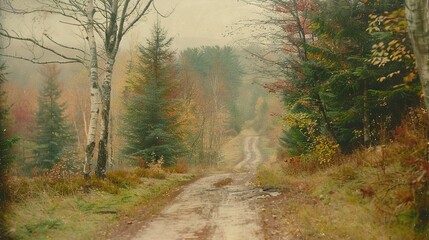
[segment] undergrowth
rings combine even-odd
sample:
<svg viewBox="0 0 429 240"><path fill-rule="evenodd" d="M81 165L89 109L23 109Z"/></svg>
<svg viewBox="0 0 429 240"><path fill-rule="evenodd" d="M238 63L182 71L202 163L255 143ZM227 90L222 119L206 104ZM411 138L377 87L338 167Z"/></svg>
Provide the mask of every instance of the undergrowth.
<svg viewBox="0 0 429 240"><path fill-rule="evenodd" d="M84 179L80 173L71 172L59 166L64 163L59 163L50 170L41 175L30 178L26 177L11 177L9 180L10 199L14 202L21 202L29 198L36 196L41 193L47 193L53 196L68 196L77 194L82 192L87 193L93 190L101 191L113 194L119 193L121 189L126 189L140 184L143 178L165 179L169 174L176 173L187 173L187 168L186 164L181 164L175 167L171 167L167 169L161 167L162 163L153 163L146 167L140 167L132 169L128 169L112 170L107 173L105 179L99 179L94 176L88 179Z"/></svg>
<svg viewBox="0 0 429 240"><path fill-rule="evenodd" d="M105 180L94 178L85 180L82 176L74 175L63 175L55 179L48 175L36 177L32 179L26 178L16 178L11 181L12 199L11 211L7 215L10 235L17 239L102 239L107 226L119 218L151 202L192 178L193 174L179 174L168 172L163 169L138 169L116 170L108 172Z"/></svg>
<svg viewBox="0 0 429 240"><path fill-rule="evenodd" d="M428 223L429 211L429 193L428 189L429 169L427 159L427 142L425 134L427 127L426 112L414 111L402 124L393 131L386 134L380 145L366 149L361 149L349 155L339 155L328 164L321 163L315 154L268 162L259 168L257 180L262 187L276 187L283 190L284 196L270 202L265 202L267 210L262 214L269 223L272 215L277 217L271 221L287 223L276 226L283 228L290 236L301 239L429 239ZM270 229L274 232L276 224L265 225L268 230L267 234L271 234Z"/></svg>

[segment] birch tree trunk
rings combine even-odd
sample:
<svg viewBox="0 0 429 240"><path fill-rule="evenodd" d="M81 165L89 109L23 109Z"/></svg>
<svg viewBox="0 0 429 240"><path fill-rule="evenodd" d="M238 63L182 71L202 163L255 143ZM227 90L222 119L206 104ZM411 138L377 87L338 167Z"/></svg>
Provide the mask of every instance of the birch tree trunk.
<svg viewBox="0 0 429 240"><path fill-rule="evenodd" d="M100 132L100 136L98 154L96 174L98 178L104 178L106 173L106 167L108 156L108 147L107 149L108 144L110 112L111 98L111 84L114 62L115 62L114 57L108 57L106 64L106 69L105 75L102 86L102 96L101 100L102 106L101 115Z"/></svg>
<svg viewBox="0 0 429 240"><path fill-rule="evenodd" d="M89 0L87 3L87 7L86 11L88 22L86 29L87 33L90 52L90 118L89 125L87 133L87 140L85 152L85 159L83 169L84 176L87 178L90 176L95 146L95 141L97 126L97 122L99 110L99 99L98 76L98 63L97 50L95 38L94 33L94 9L93 0Z"/></svg>
<svg viewBox="0 0 429 240"><path fill-rule="evenodd" d="M414 52L417 68L422 86L426 108L429 109L429 15L429 0L406 0L406 16L408 23L408 31L412 44ZM416 229L419 230L426 228L429 222L429 197L428 192L429 186L428 179L426 176L426 181L422 181L423 186L417 189L415 195L415 206L417 214L417 218ZM423 176L428 175L427 171Z"/></svg>
<svg viewBox="0 0 429 240"><path fill-rule="evenodd" d="M104 2L105 10L105 30L103 28L104 36L102 36L104 43L104 49L106 58L104 79L101 88L101 98L102 112L101 110L100 136L98 150L98 155L96 173L97 177L104 178L106 173L106 168L108 156L109 127L111 99L111 84L114 64L122 38L130 28L132 28L147 12L153 0L148 0L146 4L143 4L144 0L138 0L133 3L131 0L125 0L121 2L118 0ZM131 14L135 14L135 18L131 21L130 19ZM143 6L143 10L139 8ZM129 21L128 25L125 24Z"/></svg>
<svg viewBox="0 0 429 240"><path fill-rule="evenodd" d="M429 0L406 0L406 17L408 21L408 30L409 36L411 40L414 52L417 67L424 95L425 105L429 110L429 41L429 22L428 18L429 10Z"/></svg>

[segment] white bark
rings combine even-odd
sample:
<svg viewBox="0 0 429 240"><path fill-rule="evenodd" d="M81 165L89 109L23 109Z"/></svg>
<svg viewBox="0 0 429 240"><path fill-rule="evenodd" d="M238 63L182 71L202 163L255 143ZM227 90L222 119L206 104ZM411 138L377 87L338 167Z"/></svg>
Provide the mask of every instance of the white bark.
<svg viewBox="0 0 429 240"><path fill-rule="evenodd" d="M106 70L102 86L102 99L101 97L102 106L100 126L100 131L99 150L98 155L97 168L96 173L98 177L104 178L106 170L106 165L108 157L108 151L107 144L108 146L109 126L110 113L111 91L111 85L113 69L114 64L115 60L113 57L109 57L105 65Z"/></svg>
<svg viewBox="0 0 429 240"><path fill-rule="evenodd" d="M97 50L95 38L94 33L94 18L93 20L94 9L93 0L88 0L87 5L86 14L87 12L88 23L86 29L87 33L90 52L90 78L91 82L90 87L90 117L89 126L87 134L87 141L85 153L85 159L83 169L83 173L87 178L91 173L92 161L94 153L96 132L97 128L97 122L99 110L99 100L98 77L98 63Z"/></svg>
<svg viewBox="0 0 429 240"><path fill-rule="evenodd" d="M120 0L114 0L105 5L106 9L104 14L105 18L105 23L104 36L103 36L106 59L104 80L102 86L102 96L101 101L102 105L101 120L101 128L99 144L96 175L101 178L105 177L106 168L108 156L109 127L109 122L111 95L111 84L114 65L121 41L123 37L147 12L153 0L148 0L145 5L143 0L137 0L133 4L131 0L125 0L120 4ZM135 14L135 18L131 20L130 19L131 14Z"/></svg>
<svg viewBox="0 0 429 240"><path fill-rule="evenodd" d="M408 32L412 43L417 67L424 95L425 105L429 110L429 16L429 0L406 0L406 15L408 22Z"/></svg>

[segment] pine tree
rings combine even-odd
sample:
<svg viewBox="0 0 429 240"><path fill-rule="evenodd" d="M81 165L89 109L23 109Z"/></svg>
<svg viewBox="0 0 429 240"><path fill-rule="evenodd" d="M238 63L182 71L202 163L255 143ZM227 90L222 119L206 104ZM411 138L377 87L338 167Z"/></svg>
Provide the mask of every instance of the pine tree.
<svg viewBox="0 0 429 240"><path fill-rule="evenodd" d="M178 111L174 93L174 83L177 77L177 72L174 63L174 53L169 48L173 39L166 37L166 31L164 31L157 22L154 27L151 38L147 40L146 45L139 48L140 53L138 66L134 69L130 69L130 73L134 77L129 80L129 84L127 92L128 96L125 101L127 111L124 120L125 125L123 133L128 141L123 151L130 156L143 158L146 162L151 161L157 161L163 159L165 165L173 165L176 158L183 153L183 143L179 133Z"/></svg>
<svg viewBox="0 0 429 240"><path fill-rule="evenodd" d="M7 232L4 213L5 213L7 209L8 197L9 199L7 180L7 172L10 162L10 150L13 140L8 136L7 129L7 122L8 108L6 104L5 93L3 89L3 85L5 81L4 64L0 65L0 239L9 239Z"/></svg>
<svg viewBox="0 0 429 240"><path fill-rule="evenodd" d="M72 137L69 125L67 124L64 112L65 110L65 103L60 103L61 91L58 84L58 77L60 73L56 67L52 65L46 67L42 73L44 77L43 89L41 91L38 100L38 109L36 116L37 131L35 141L37 143L37 147L34 151L36 156L37 164L41 169L51 168L55 163L59 162L66 152L67 147L72 143Z"/></svg>

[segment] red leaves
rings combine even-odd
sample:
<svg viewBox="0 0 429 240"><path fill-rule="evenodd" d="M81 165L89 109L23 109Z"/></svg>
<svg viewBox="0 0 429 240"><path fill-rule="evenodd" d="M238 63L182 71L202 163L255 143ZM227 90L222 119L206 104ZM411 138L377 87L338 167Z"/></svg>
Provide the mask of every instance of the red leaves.
<svg viewBox="0 0 429 240"><path fill-rule="evenodd" d="M287 89L287 90L296 91L297 91L296 87L294 86L290 83L286 81L282 80L278 80L278 81L270 83L266 83L262 85L265 88L271 93L280 93Z"/></svg>

